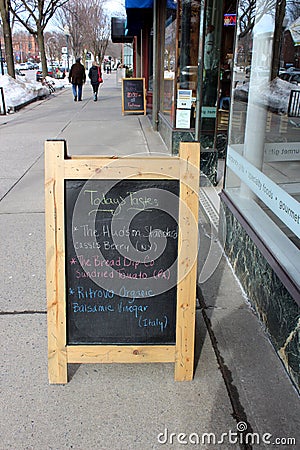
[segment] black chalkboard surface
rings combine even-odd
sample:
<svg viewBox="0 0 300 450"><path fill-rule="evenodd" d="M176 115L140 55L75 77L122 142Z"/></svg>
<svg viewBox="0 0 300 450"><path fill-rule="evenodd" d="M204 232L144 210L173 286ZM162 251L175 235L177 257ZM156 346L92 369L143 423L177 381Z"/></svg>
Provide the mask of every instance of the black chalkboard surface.
<svg viewBox="0 0 300 450"><path fill-rule="evenodd" d="M105 180L101 179L85 180L70 180L65 180L65 240L66 256L65 260L67 311L67 344L158 344L175 343L176 321L178 231L179 180Z"/></svg>
<svg viewBox="0 0 300 450"><path fill-rule="evenodd" d="M122 112L125 113L131 112L133 113L137 113L141 112L145 114L146 113L145 96L145 78L124 78L122 81Z"/></svg>

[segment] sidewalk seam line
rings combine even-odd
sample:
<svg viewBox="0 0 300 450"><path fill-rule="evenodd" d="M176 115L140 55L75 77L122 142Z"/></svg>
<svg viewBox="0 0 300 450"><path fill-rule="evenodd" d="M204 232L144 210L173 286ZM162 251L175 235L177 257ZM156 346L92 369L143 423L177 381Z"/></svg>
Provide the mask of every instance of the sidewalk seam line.
<svg viewBox="0 0 300 450"><path fill-rule="evenodd" d="M38 161L43 155L43 153L41 153L36 159L22 175L9 189L0 199L1 202L12 190L25 176L32 168Z"/></svg>
<svg viewBox="0 0 300 450"><path fill-rule="evenodd" d="M207 307L200 287L198 285L197 290L197 295L201 310L202 315L210 338L211 342L218 364L223 379L225 384L226 389L233 411L232 415L238 424L240 421L245 422L248 426L246 430L242 433L245 437L246 434L253 433L252 427L247 418L245 410L239 399L239 393L237 387L233 383L232 375L230 370L225 363L220 351L218 347L218 342L212 327L211 321L207 315L206 312ZM251 450L253 449L252 445L244 443L239 443L241 450Z"/></svg>

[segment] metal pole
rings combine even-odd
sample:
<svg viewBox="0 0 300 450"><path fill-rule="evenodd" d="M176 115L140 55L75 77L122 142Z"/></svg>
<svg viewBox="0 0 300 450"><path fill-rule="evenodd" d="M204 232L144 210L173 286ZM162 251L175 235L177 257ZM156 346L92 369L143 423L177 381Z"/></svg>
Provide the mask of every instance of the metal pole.
<svg viewBox="0 0 300 450"><path fill-rule="evenodd" d="M6 108L4 95L4 91L3 87L0 87L1 97L2 103L3 115L7 115L5 114L7 113Z"/></svg>
<svg viewBox="0 0 300 450"><path fill-rule="evenodd" d="M69 44L68 46L69 42L69 36L70 35L66 34L66 38L67 50L67 70L69 73Z"/></svg>
<svg viewBox="0 0 300 450"><path fill-rule="evenodd" d="M161 14L159 12L159 4L158 0L155 0L153 8L153 99L152 122L153 130L158 131L158 118L160 94L160 78L161 56L161 49L162 41L159 39L161 30L160 21Z"/></svg>
<svg viewBox="0 0 300 450"><path fill-rule="evenodd" d="M2 51L2 47L1 38L0 39L0 54L1 68L1 72L3 76L4 74L4 64ZM0 26L2 25L2 21L0 18Z"/></svg>
<svg viewBox="0 0 300 450"><path fill-rule="evenodd" d="M1 68L1 72L3 76L4 74L4 65L3 61L2 48L1 39L0 41L0 52Z"/></svg>
<svg viewBox="0 0 300 450"><path fill-rule="evenodd" d="M70 32L69 27L70 26L66 25L64 27L64 33L66 37L67 54L67 72L69 72L69 38Z"/></svg>

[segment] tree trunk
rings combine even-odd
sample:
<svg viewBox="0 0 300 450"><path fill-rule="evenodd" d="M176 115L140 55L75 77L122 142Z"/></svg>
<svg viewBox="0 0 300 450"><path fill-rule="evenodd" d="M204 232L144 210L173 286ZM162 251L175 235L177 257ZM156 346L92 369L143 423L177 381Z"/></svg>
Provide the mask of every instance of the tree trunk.
<svg viewBox="0 0 300 450"><path fill-rule="evenodd" d="M7 72L11 77L15 78L15 73L13 53L12 36L10 24L9 12L9 8L8 1L4 0L0 0L0 9L2 21L4 40L6 58L7 66Z"/></svg>
<svg viewBox="0 0 300 450"><path fill-rule="evenodd" d="M44 37L43 30L44 32L43 28L39 27L37 27L37 37L38 45L40 53L40 57L42 66L42 70L43 78L45 78L48 74L47 62L46 58L45 47Z"/></svg>
<svg viewBox="0 0 300 450"><path fill-rule="evenodd" d="M271 81L278 76L280 65L280 59L281 45L283 34L283 20L285 16L286 0L282 0L277 4L275 20L275 27L273 41L273 57L272 66Z"/></svg>

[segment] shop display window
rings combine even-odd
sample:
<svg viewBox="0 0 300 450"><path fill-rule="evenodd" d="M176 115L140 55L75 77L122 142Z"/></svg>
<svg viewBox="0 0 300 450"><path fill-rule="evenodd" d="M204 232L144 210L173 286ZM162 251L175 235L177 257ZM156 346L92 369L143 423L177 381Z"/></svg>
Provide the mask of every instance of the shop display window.
<svg viewBox="0 0 300 450"><path fill-rule="evenodd" d="M176 51L177 15L177 10L168 8L166 10L164 49L163 91L161 110L167 116L172 124L174 117L174 96L175 84L176 62Z"/></svg>
<svg viewBox="0 0 300 450"><path fill-rule="evenodd" d="M200 133L199 137L203 148L215 149L215 134L217 115L217 111L219 96L220 57L221 55L221 39L224 22L223 8L221 7L220 3L215 0L207 0L205 7L202 41L203 42L202 63L203 67L201 89L201 114Z"/></svg>
<svg viewBox="0 0 300 450"><path fill-rule="evenodd" d="M176 9L167 7L166 12L165 31L164 66L162 111L168 119L172 127L179 128L195 128L195 109L197 93L197 86L199 77L198 68L199 36L200 10L201 0L181 0L176 3Z"/></svg>
<svg viewBox="0 0 300 450"><path fill-rule="evenodd" d="M283 261L290 277L299 284L300 275L300 240L300 210L299 206L300 192L300 22L298 2L264 1L240 0L238 5L236 41L234 59L230 117L228 146L227 151L225 189L227 195L264 242L272 251L278 260Z"/></svg>

